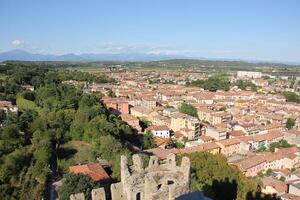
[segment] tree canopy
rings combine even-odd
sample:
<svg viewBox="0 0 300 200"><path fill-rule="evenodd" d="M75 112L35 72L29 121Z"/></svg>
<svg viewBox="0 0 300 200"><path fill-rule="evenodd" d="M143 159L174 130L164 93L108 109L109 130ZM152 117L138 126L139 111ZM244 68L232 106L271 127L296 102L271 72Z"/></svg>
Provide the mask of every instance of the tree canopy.
<svg viewBox="0 0 300 200"><path fill-rule="evenodd" d="M182 103L179 108L179 112L186 114L187 114L194 117L198 117L197 109L192 105L191 104L183 103Z"/></svg>

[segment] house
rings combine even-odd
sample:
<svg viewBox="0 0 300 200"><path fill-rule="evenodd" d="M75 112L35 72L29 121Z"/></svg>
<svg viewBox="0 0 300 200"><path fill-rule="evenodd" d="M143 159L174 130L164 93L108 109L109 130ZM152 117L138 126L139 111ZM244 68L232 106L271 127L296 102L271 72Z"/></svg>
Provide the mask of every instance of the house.
<svg viewBox="0 0 300 200"><path fill-rule="evenodd" d="M175 113L177 114L173 114L171 118L171 129L175 132L181 130L186 130L188 129L193 131L193 133L192 137L188 137L191 139L195 139L194 138L199 136L200 132L200 122L197 118L190 116L186 114L180 113Z"/></svg>
<svg viewBox="0 0 300 200"><path fill-rule="evenodd" d="M139 119L138 118L133 116L134 115L126 114L121 114L120 116L123 121L125 122L134 129L138 131L139 133L142 129L139 123Z"/></svg>
<svg viewBox="0 0 300 200"><path fill-rule="evenodd" d="M210 152L208 153L216 154L220 153L220 149L221 150L219 145L218 145L214 142L210 143L208 143L196 146L185 148L181 150L180 151L181 154L187 154L197 152Z"/></svg>
<svg viewBox="0 0 300 200"><path fill-rule="evenodd" d="M280 132L276 131L265 134L250 136L249 137L253 139L249 139L249 143L251 143L252 147L251 145L252 150L256 150L262 148L268 148L271 143L278 142L283 139L283 134Z"/></svg>
<svg viewBox="0 0 300 200"><path fill-rule="evenodd" d="M151 121L153 125L162 126L166 126L170 127L171 123L171 119L168 117L158 114L159 115L155 115L150 118Z"/></svg>
<svg viewBox="0 0 300 200"><path fill-rule="evenodd" d="M151 132L152 135L156 137L169 138L170 138L170 131L168 127L166 126L152 126L146 129L147 133L148 131Z"/></svg>
<svg viewBox="0 0 300 200"><path fill-rule="evenodd" d="M170 139L168 138L158 137L154 137L154 140L157 146L161 148L165 148L171 144L172 143Z"/></svg>
<svg viewBox="0 0 300 200"><path fill-rule="evenodd" d="M124 98L103 98L103 101L107 108L112 112L118 114L129 114L129 102Z"/></svg>
<svg viewBox="0 0 300 200"><path fill-rule="evenodd" d="M9 101L3 101L5 100L1 101L0 102L0 109L5 111L6 112L12 112L17 113L18 111L18 107L14 105L11 105L13 104Z"/></svg>
<svg viewBox="0 0 300 200"><path fill-rule="evenodd" d="M225 155L226 156L230 156L234 154L239 153L240 149L240 145L241 141L237 138L233 138L231 139L221 140L216 142L216 144L220 146L221 150L221 153Z"/></svg>
<svg viewBox="0 0 300 200"><path fill-rule="evenodd" d="M205 135L200 135L202 136L199 136L198 140L200 144L210 143L214 141L215 139L213 137Z"/></svg>
<svg viewBox="0 0 300 200"><path fill-rule="evenodd" d="M165 108L163 111L163 115L167 116L168 117L172 117L170 116L176 113L178 113L178 110L174 108L170 107L171 108Z"/></svg>
<svg viewBox="0 0 300 200"><path fill-rule="evenodd" d="M233 163L232 164L236 165L241 171L244 175L248 177L252 177L256 176L259 172L266 170L265 169L266 160L265 160L264 156L258 155L254 155L256 156L249 157L245 159L239 160Z"/></svg>
<svg viewBox="0 0 300 200"><path fill-rule="evenodd" d="M283 182L272 177L263 177L261 181L262 183L261 188L261 192L265 194L283 194L287 192L287 184Z"/></svg>
<svg viewBox="0 0 300 200"><path fill-rule="evenodd" d="M155 109L157 105L157 103L156 99L155 99L152 97L144 96L146 97L142 97L142 102L141 102L143 107L146 107L150 109Z"/></svg>
<svg viewBox="0 0 300 200"><path fill-rule="evenodd" d="M217 140L223 140L227 139L227 129L225 128L217 128L210 126L206 128L204 132L204 135L212 137L216 139Z"/></svg>
<svg viewBox="0 0 300 200"><path fill-rule="evenodd" d="M181 130L175 132L175 133L179 133L189 140L193 140L195 137L195 131L191 129L187 128L184 128L180 129Z"/></svg>
<svg viewBox="0 0 300 200"><path fill-rule="evenodd" d="M227 134L228 138L237 138L243 136L245 136L245 133L243 131L237 130L233 130L231 131L227 131Z"/></svg>
<svg viewBox="0 0 300 200"><path fill-rule="evenodd" d="M175 132L174 132L172 136L170 137L172 138L179 142L184 142L185 139L183 138L185 137L180 130Z"/></svg>
<svg viewBox="0 0 300 200"><path fill-rule="evenodd" d="M262 76L262 73L261 72L247 71L237 71L237 78L250 78L254 79L263 77Z"/></svg>
<svg viewBox="0 0 300 200"><path fill-rule="evenodd" d="M206 107L201 107L197 109L197 113L200 120L205 121L210 123L212 120L211 121L211 116L213 112L213 110L209 109Z"/></svg>
<svg viewBox="0 0 300 200"><path fill-rule="evenodd" d="M109 175L106 172L103 168L99 163L91 163L87 164L74 166L70 166L69 168L69 172L72 173L79 174L83 174L88 176L94 181L105 181L110 179Z"/></svg>
<svg viewBox="0 0 300 200"><path fill-rule="evenodd" d="M132 115L139 118L144 118L149 119L153 116L159 115L155 112L155 111L148 108L137 106L133 107L130 110L131 115Z"/></svg>
<svg viewBox="0 0 300 200"><path fill-rule="evenodd" d="M210 123L213 125L219 124L231 121L233 117L231 116L233 115L227 112L215 112L211 114L211 119Z"/></svg>

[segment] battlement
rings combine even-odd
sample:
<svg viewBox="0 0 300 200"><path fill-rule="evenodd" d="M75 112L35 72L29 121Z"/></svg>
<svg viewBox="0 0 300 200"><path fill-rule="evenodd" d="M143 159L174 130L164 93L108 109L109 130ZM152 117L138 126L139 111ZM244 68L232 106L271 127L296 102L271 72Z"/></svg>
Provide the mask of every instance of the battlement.
<svg viewBox="0 0 300 200"><path fill-rule="evenodd" d="M119 183L111 184L111 196L112 200L173 200L179 196L189 192L190 178L190 161L187 157L183 157L180 167L176 165L176 158L174 154L168 155L167 159L160 163L156 156L151 156L147 167L143 168L143 161L139 155L136 154L132 156L133 163L132 167L128 165L128 160L126 156L121 156L121 180ZM105 190L102 188L92 190L92 200L105 200ZM70 195L70 200L84 200L83 194Z"/></svg>

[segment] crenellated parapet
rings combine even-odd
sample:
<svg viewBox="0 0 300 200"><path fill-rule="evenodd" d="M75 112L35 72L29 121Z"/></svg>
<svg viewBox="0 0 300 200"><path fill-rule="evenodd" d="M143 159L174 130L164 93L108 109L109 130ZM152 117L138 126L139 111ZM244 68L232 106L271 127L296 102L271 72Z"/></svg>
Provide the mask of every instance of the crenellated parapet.
<svg viewBox="0 0 300 200"><path fill-rule="evenodd" d="M173 200L181 195L189 193L190 179L190 161L188 157L183 157L180 165L176 165L176 158L174 154L168 155L167 159L161 162L160 163L156 156L151 156L147 167L144 169L142 158L136 154L132 156L133 165L129 166L127 156L121 156L121 180L119 183L111 184L111 196L112 200ZM92 190L92 200L105 200L105 190L102 188ZM83 200L81 199L74 199L74 194L70 198L73 200Z"/></svg>

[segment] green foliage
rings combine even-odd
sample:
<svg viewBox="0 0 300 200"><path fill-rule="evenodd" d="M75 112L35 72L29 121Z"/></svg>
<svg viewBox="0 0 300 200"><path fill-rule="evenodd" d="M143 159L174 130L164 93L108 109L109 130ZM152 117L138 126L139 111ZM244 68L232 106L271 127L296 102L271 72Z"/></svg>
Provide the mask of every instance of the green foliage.
<svg viewBox="0 0 300 200"><path fill-rule="evenodd" d="M194 117L198 117L197 110L193 105L185 103L182 103L180 107L179 108L179 112L187 114Z"/></svg>
<svg viewBox="0 0 300 200"><path fill-rule="evenodd" d="M94 148L94 154L95 158L98 158L108 160L112 165L112 170L113 172L112 177L118 180L120 180L120 159L121 155L130 155L130 153L121 143L121 142L110 135L104 135L106 136L101 136L94 140L93 144Z"/></svg>
<svg viewBox="0 0 300 200"><path fill-rule="evenodd" d="M283 176L282 175L279 179L280 181L285 182L286 178Z"/></svg>
<svg viewBox="0 0 300 200"><path fill-rule="evenodd" d="M64 177L63 183L59 190L60 195L60 199L65 200L69 200L71 194L74 194L83 192L85 197L85 199L90 200L91 200L91 190L95 188L100 187L100 184L92 181L91 178L85 175L79 174L66 174Z"/></svg>
<svg viewBox="0 0 300 200"><path fill-rule="evenodd" d="M233 166L228 165L225 157L221 155L215 155L208 153L204 152L202 153L194 153L186 155L190 158L191 164L191 173L192 171L191 187L192 191L202 190L207 196L217 200L232 200L230 199L246 200L246 195L256 191L257 186L254 181L245 177L238 169Z"/></svg>
<svg viewBox="0 0 300 200"><path fill-rule="evenodd" d="M237 87L238 85L238 88L242 90L246 90L247 87L250 87L252 91L257 91L257 86L251 82L249 81L238 80L235 84Z"/></svg>
<svg viewBox="0 0 300 200"><path fill-rule="evenodd" d="M300 96L295 93L291 92L288 92L286 91L282 93L286 99L287 102L291 102L300 103Z"/></svg>
<svg viewBox="0 0 300 200"><path fill-rule="evenodd" d="M291 118L288 118L286 124L286 128L290 130L291 129L295 126L295 119Z"/></svg>
<svg viewBox="0 0 300 200"><path fill-rule="evenodd" d="M172 139L172 143L173 147L177 148L178 149L184 148L185 146L185 145L177 141Z"/></svg>
<svg viewBox="0 0 300 200"><path fill-rule="evenodd" d="M113 82L111 83L117 82L113 79L112 79L105 75L101 74L94 74L78 71L64 71L60 73L59 76L62 81L71 80L82 81L86 81L92 83L104 83Z"/></svg>
<svg viewBox="0 0 300 200"><path fill-rule="evenodd" d="M270 167L268 170L267 168L266 175L266 176L270 176L272 173L273 171Z"/></svg>
<svg viewBox="0 0 300 200"><path fill-rule="evenodd" d="M214 92L218 90L223 90L228 91L230 88L230 84L229 80L226 76L219 74L221 75L216 75L208 78L208 80L199 80L193 81L190 83L188 84L191 86L195 86L203 88L206 90L212 91Z"/></svg>
<svg viewBox="0 0 300 200"><path fill-rule="evenodd" d="M143 141L142 145L143 149L149 149L157 147L157 146L154 139L153 135L150 133L146 133L148 134L144 134L143 137Z"/></svg>
<svg viewBox="0 0 300 200"><path fill-rule="evenodd" d="M110 116L106 108L99 98L92 94L83 93L81 89L70 85L63 84L62 80L82 80L96 82L101 82L114 81L102 75L93 75L81 72L60 71L32 66L25 66L18 64L8 64L4 68L0 68L0 70L6 78L0 81L0 99L9 100L17 104L19 110L19 114L0 112L0 119L2 126L0 126L0 193L1 199L36 199L47 198L46 193L52 167L58 164L59 170L63 176L67 171L68 166L76 164L85 160L94 162L96 157L100 157L111 162L113 169L113 177L117 179L120 177L120 154L130 155L130 151L123 145L124 141L132 138L132 130L118 117L114 116ZM66 148L65 144L74 140L87 140L86 147L89 146L88 150L83 151L79 154L71 154L70 157L59 157L56 164L56 154L60 154L60 150ZM36 88L34 92L25 91L21 86L28 83ZM84 141L77 141L77 145ZM77 146L80 151L84 149ZM89 155L90 157L84 155L84 152Z"/></svg>
<svg viewBox="0 0 300 200"><path fill-rule="evenodd" d="M293 146L294 145L289 144L286 140L280 140L279 142L275 142L270 144L269 149L271 152L275 152L275 148L281 149L282 148L289 148Z"/></svg>

